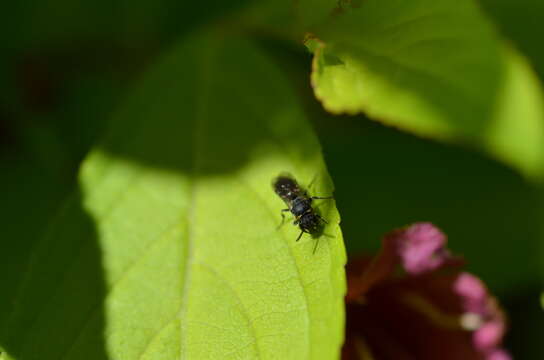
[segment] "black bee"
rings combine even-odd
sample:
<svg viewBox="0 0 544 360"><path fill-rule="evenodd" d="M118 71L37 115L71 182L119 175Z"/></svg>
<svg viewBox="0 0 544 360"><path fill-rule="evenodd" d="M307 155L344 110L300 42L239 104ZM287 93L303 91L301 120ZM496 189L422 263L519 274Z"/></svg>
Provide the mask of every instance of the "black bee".
<svg viewBox="0 0 544 360"><path fill-rule="evenodd" d="M295 179L290 174L281 174L273 181L273 187L276 194L284 200L288 208L281 210L282 221L280 225L283 225L285 218L284 212L289 211L293 214L295 218L294 225L299 225L301 232L295 241L299 241L301 237L304 233L315 234L319 229L321 222L328 223L320 215L316 214L311 205L313 200L322 199L332 199L332 196L324 197L312 196L308 196L307 192L300 187ZM314 250L314 254L317 247L317 241Z"/></svg>

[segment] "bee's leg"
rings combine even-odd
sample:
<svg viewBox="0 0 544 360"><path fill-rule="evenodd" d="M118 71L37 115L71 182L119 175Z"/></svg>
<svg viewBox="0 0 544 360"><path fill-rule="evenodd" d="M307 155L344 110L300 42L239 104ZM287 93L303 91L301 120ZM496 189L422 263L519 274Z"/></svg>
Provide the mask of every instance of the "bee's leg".
<svg viewBox="0 0 544 360"><path fill-rule="evenodd" d="M291 210L288 208L286 209L282 209L281 212L282 221L281 222L278 226L277 229L281 228L284 223L285 219L285 215L284 212L289 211Z"/></svg>
<svg viewBox="0 0 544 360"><path fill-rule="evenodd" d="M304 232L302 229L299 235L296 240L298 242L303 234L304 234Z"/></svg>
<svg viewBox="0 0 544 360"><path fill-rule="evenodd" d="M316 214L317 217L326 224L328 224L328 221L327 221L322 217L320 215Z"/></svg>
<svg viewBox="0 0 544 360"><path fill-rule="evenodd" d="M332 199L335 197L331 196L323 197L315 196L313 196L309 199L313 200L324 199Z"/></svg>
<svg viewBox="0 0 544 360"><path fill-rule="evenodd" d="M318 237L315 244L313 251L313 254L315 254L319 241L320 237Z"/></svg>

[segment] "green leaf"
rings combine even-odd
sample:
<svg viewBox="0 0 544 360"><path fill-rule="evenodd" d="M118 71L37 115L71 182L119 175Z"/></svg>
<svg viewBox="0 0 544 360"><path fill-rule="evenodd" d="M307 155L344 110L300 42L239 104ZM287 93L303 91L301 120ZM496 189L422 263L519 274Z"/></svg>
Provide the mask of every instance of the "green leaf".
<svg viewBox="0 0 544 360"><path fill-rule="evenodd" d="M237 18L243 26L259 33L264 33L269 35L273 34L277 37L292 41L297 44L304 38L304 34L309 27L322 22L340 9L344 4L336 0L260 0L251 2L247 9L237 14Z"/></svg>
<svg viewBox="0 0 544 360"><path fill-rule="evenodd" d="M297 243L298 228L287 223L278 231L283 203L272 191L270 180L284 170L292 173L303 185L316 178L312 193L329 195L333 190L317 141L294 92L283 73L251 41L216 35L191 36L151 71L118 114L109 137L85 159L80 175L80 193L72 199L35 251L24 280L17 293L15 309L4 326L0 344L14 359L173 359L236 358L337 359L343 339L343 298L345 291L345 255L337 212L332 201L316 202L319 211L327 221L315 255L311 253L317 240L307 234Z"/></svg>
<svg viewBox="0 0 544 360"><path fill-rule="evenodd" d="M39 155L28 152L22 147L15 144L10 157L5 151L0 154L0 188L10 190L2 192L2 205L0 209L0 225L2 237L0 244L0 254L7 254L0 263L0 286L1 290L0 303L0 328L14 305L14 291L11 291L21 280L33 246L65 199L72 192L73 187L67 185L66 179L60 177L40 162ZM58 163L62 163L62 159L57 159Z"/></svg>
<svg viewBox="0 0 544 360"><path fill-rule="evenodd" d="M498 92L494 111L491 118L492 120L486 132L482 135L483 145L491 153L504 162L516 168L526 175L533 178L544 179L544 97L541 84L525 58L511 48L504 46L502 53L504 59L502 76L503 82Z"/></svg>
<svg viewBox="0 0 544 360"><path fill-rule="evenodd" d="M17 49L26 53L36 51L40 57L47 56L59 46L68 45L69 54L87 51L95 65L100 56L111 56L111 50L115 55L115 45L123 45L131 49L138 48L148 53L159 44L163 44L190 29L246 5L250 0L198 2L167 0L141 0L134 2L127 2L120 0L71 1L67 0L53 0L46 2L12 3L6 4L3 14L9 15L2 18L6 30L2 39L7 49ZM85 60L78 59L81 64L84 68ZM107 52L103 55L100 51Z"/></svg>
<svg viewBox="0 0 544 360"><path fill-rule="evenodd" d="M470 0L456 1L449 0L385 1L370 0L362 3L360 8L348 11L313 29L313 37L307 46L314 50L312 81L315 93L327 110L333 113L366 113L369 117L421 135L452 141L467 142L492 154L503 161L516 167L529 176L538 177L544 175L544 108L540 86L537 79L523 58L511 49L502 46L486 20Z"/></svg>
<svg viewBox="0 0 544 360"><path fill-rule="evenodd" d="M542 16L544 12L544 2L531 0L520 0L516 1L506 0L480 0L479 2L490 16L498 25L502 34L514 42L523 54L527 56L541 80L544 78L544 49L541 45L541 38L539 35L541 26Z"/></svg>
<svg viewBox="0 0 544 360"><path fill-rule="evenodd" d="M337 10L338 12L342 7L344 1L330 0L301 0L296 3L295 11L296 9L298 20L301 25L305 27L314 25L322 22ZM308 10L305 9L312 9Z"/></svg>

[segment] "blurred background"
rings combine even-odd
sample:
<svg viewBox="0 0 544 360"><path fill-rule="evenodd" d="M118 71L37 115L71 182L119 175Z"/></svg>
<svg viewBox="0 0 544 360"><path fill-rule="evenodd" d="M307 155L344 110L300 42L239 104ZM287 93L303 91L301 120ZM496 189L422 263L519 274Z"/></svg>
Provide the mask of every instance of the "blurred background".
<svg viewBox="0 0 544 360"><path fill-rule="evenodd" d="M5 289L18 282L18 274L26 263L29 250L76 187L78 166L85 155L107 128L112 114L138 79L175 41L194 28L221 18L246 6L251 0L196 2L167 0L113 1L80 1L55 0L8 2L3 3L0 67L0 181L2 205L0 209L1 247L0 280ZM382 233L415 221L433 221L449 235L451 250L466 257L469 270L483 278L507 309L511 326L506 346L518 359L543 359L544 316L539 304L541 288L543 226L542 191L512 170L478 153L406 134L370 121L362 117L333 117L325 113L313 96L309 85L310 55L303 46L256 34L256 38L289 73L305 101L323 148L324 155L336 187L336 196L349 255L377 250ZM544 14L544 3L537 1L483 0L482 6L503 34L528 57L541 79L544 75L544 52L539 35L539 22ZM0 296L0 320L6 303L8 299Z"/></svg>

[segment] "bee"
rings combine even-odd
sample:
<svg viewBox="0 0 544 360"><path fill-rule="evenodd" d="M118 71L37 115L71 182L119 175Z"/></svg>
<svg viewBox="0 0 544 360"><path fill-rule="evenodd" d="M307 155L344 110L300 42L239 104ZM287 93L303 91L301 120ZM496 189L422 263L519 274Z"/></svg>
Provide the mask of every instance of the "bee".
<svg viewBox="0 0 544 360"><path fill-rule="evenodd" d="M318 232L322 222L327 224L327 221L317 214L312 207L312 201L319 199L332 199L332 196L323 197L315 196L308 196L307 192L301 188L295 179L290 174L282 173L273 181L273 188L276 194L284 201L288 208L281 210L282 221L280 227L282 226L285 220L285 212L291 212L295 218L294 225L298 225L301 231L296 240L298 242L304 233L314 234ZM316 251L318 242L317 240L313 253Z"/></svg>

